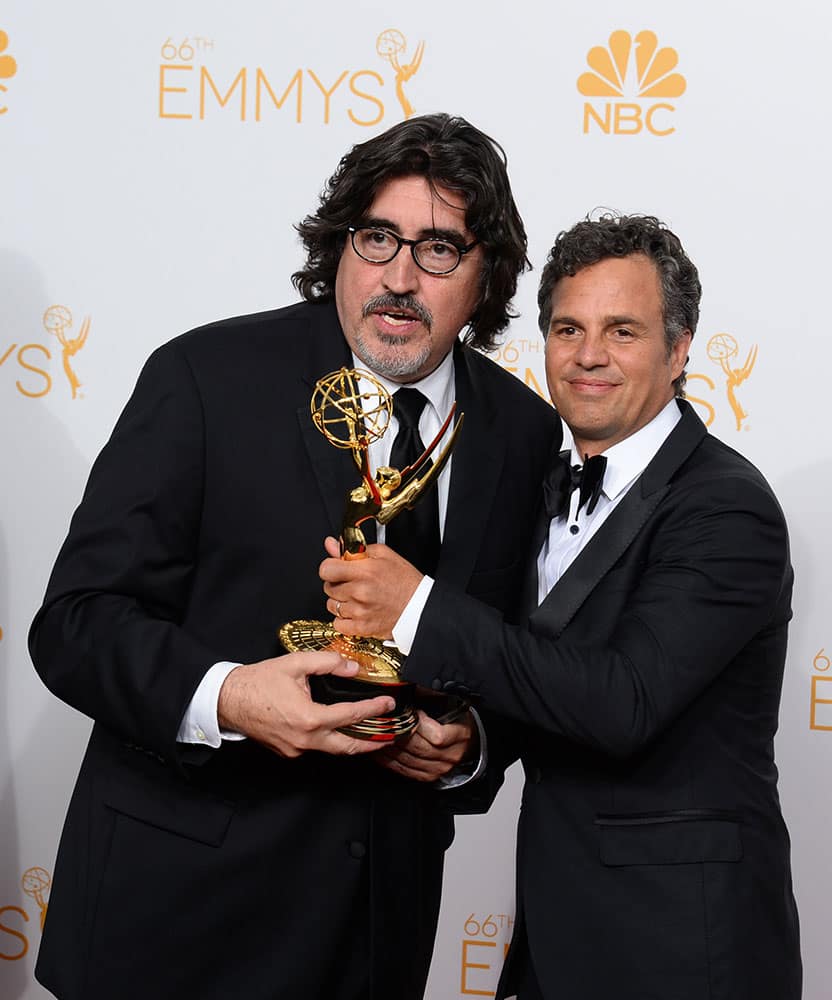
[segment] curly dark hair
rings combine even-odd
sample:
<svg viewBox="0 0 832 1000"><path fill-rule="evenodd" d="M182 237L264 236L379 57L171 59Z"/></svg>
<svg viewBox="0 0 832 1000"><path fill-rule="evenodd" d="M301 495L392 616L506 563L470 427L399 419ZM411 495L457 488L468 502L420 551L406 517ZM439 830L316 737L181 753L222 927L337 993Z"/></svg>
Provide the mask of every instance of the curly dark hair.
<svg viewBox="0 0 832 1000"><path fill-rule="evenodd" d="M644 215L622 215L606 212L597 218L588 217L557 236L542 273L538 292L539 328L546 337L551 316L552 292L558 281L565 276L573 276L582 269L607 258L643 254L653 261L658 271L662 296L665 339L668 356L685 329L695 334L698 321L701 285L696 267L687 256L678 237L655 217ZM675 395L683 398L686 375L684 370L674 382Z"/></svg>
<svg viewBox="0 0 832 1000"><path fill-rule="evenodd" d="M440 113L412 118L363 143L355 145L342 159L322 193L318 210L296 226L308 255L304 267L292 275L292 282L306 300L329 301L333 300L336 274L349 226L358 223L369 209L379 189L391 179L415 175L424 177L433 190L440 186L461 195L466 206L466 224L484 249L484 263L481 275L481 293L464 338L466 343L483 350L493 350L498 336L516 314L510 308L520 274L530 266L527 255L527 240L524 226L513 199L507 173L505 152L495 141L462 118Z"/></svg>

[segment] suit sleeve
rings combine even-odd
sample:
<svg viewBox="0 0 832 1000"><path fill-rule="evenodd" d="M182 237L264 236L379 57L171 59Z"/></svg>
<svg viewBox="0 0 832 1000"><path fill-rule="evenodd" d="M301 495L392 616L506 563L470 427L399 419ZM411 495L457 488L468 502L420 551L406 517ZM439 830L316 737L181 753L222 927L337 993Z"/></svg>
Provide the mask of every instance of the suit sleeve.
<svg viewBox="0 0 832 1000"><path fill-rule="evenodd" d="M506 624L497 612L437 582L427 603L406 668L408 679L437 688L453 685L466 688L485 706L519 722L615 756L628 756L646 745L676 718L759 632L782 628L790 615L787 592L791 575L786 528L779 505L760 479L739 475L701 482L670 494L656 513L642 571L624 603L624 609L603 640L594 640L589 627L564 632L560 638Z"/></svg>
<svg viewBox="0 0 832 1000"><path fill-rule="evenodd" d="M29 640L32 659L44 683L56 696L124 738L168 757L176 754L176 735L181 716L204 672L223 655L199 642L182 628L197 549L203 489L204 428L199 397L190 367L170 344L150 357L108 443L93 466L87 487L54 568L43 604L32 625Z"/></svg>

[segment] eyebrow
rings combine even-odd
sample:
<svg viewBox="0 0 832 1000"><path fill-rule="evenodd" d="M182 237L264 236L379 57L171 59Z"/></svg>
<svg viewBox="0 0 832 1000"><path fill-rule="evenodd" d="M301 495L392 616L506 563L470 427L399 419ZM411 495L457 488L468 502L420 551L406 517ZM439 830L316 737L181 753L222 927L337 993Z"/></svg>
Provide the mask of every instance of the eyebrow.
<svg viewBox="0 0 832 1000"><path fill-rule="evenodd" d="M562 325L580 327L581 325L578 320L566 315L551 315L549 322L550 326L558 325Z"/></svg>
<svg viewBox="0 0 832 1000"><path fill-rule="evenodd" d="M464 246L469 242L463 233L455 229L446 229L435 227L421 229L415 240L429 239L433 238ZM400 236L403 235L398 224L388 219L370 216L363 219L358 228L377 228L390 230Z"/></svg>
<svg viewBox="0 0 832 1000"><path fill-rule="evenodd" d="M630 326L642 328L646 327L645 323L635 317L624 315L615 315L604 318L604 328L615 326ZM550 325L556 325L574 326L583 329L583 324L577 319L567 315L553 315L550 319Z"/></svg>

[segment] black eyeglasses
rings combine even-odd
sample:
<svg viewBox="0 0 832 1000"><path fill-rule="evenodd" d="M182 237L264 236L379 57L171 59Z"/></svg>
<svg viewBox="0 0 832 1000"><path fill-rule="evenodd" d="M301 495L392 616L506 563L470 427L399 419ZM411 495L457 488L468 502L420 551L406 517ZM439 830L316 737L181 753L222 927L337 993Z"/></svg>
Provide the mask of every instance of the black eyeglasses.
<svg viewBox="0 0 832 1000"><path fill-rule="evenodd" d="M477 239L465 246L460 247L446 240L435 238L428 238L417 240L406 239L386 229L367 227L351 227L347 228L351 238L352 246L358 256L370 263L381 264L389 262L394 259L403 246L409 246L413 259L419 268L427 273L435 275L444 275L453 272L459 265L463 257L478 244Z"/></svg>

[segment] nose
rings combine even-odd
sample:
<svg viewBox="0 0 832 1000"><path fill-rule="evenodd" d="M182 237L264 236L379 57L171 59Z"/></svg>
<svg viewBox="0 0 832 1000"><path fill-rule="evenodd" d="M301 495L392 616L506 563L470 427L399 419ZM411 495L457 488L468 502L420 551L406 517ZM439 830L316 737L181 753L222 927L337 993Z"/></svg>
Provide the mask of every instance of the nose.
<svg viewBox="0 0 832 1000"><path fill-rule="evenodd" d="M408 247L402 246L397 255L383 266L382 281L386 289L397 294L403 294L415 292L419 285L420 275L420 270L416 264Z"/></svg>
<svg viewBox="0 0 832 1000"><path fill-rule="evenodd" d="M602 334L586 331L578 342L575 354L575 361L580 367L587 369L606 366L609 362L609 357L606 342Z"/></svg>

